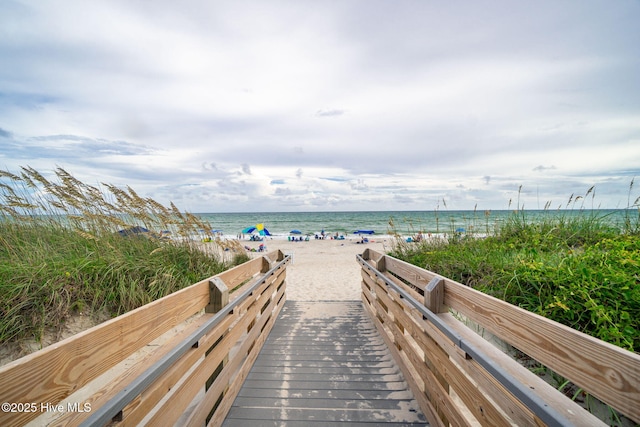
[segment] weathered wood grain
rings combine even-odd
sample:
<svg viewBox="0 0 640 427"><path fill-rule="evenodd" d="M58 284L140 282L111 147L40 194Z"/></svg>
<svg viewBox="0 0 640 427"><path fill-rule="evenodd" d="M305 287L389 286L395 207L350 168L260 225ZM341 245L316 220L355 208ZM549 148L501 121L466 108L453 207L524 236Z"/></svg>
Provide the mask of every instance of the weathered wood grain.
<svg viewBox="0 0 640 427"><path fill-rule="evenodd" d="M209 300L208 279L191 286L85 331L15 361L0 368L0 402L27 402L56 404L136 351L205 306ZM39 416L40 412L7 413L0 411L0 425L19 425Z"/></svg>
<svg viewBox="0 0 640 427"><path fill-rule="evenodd" d="M97 408L103 405L116 395L119 391L126 387L130 382L145 371L176 346L180 342L185 339L210 319L211 315L205 314L196 319L188 325L180 332L170 339L157 346L154 346L154 350L146 355L142 360L138 360L134 363L120 375L110 379L105 385L100 387L99 393L89 394L84 393L76 400L91 404L92 408ZM90 412L66 412L60 417L54 420L50 426L69 426L78 425L90 415Z"/></svg>
<svg viewBox="0 0 640 427"><path fill-rule="evenodd" d="M404 425L425 425L425 418L418 412L418 407L407 388L384 343L365 314L359 302L305 302L288 301L282 311L226 418L223 425L260 425L264 423L293 424L299 422L327 424L340 423L351 425L366 422L395 421Z"/></svg>
<svg viewBox="0 0 640 427"><path fill-rule="evenodd" d="M258 326L252 330L247 339L238 351L238 354L246 354L246 358L242 359L238 357L234 358L235 377L232 378L231 370L216 380L207 394L214 396L218 395L228 384L228 388L223 398L212 417L210 424L214 426L220 426L228 414L251 368L255 362L275 323L278 315L285 304L284 292L280 291L273 300L277 303L272 311L266 312L262 315ZM199 421L204 418L206 414L204 410L206 406L202 405L194 411L193 418L189 420L190 425L199 425ZM242 360L242 364L238 363Z"/></svg>
<svg viewBox="0 0 640 427"><path fill-rule="evenodd" d="M540 316L491 297L452 281L445 280L445 304L477 322L492 333L535 359L611 406L640 423L640 356Z"/></svg>
<svg viewBox="0 0 640 427"><path fill-rule="evenodd" d="M462 314L480 325L499 338L522 351L637 422L640 422L640 355L625 350L482 293L454 281L444 278L444 305ZM438 276L434 273L386 256L385 265L388 271L392 272L416 287L424 290L431 279ZM375 258L381 255L371 252L370 257Z"/></svg>
<svg viewBox="0 0 640 427"><path fill-rule="evenodd" d="M391 302L392 298L388 294L376 293L377 300L383 299L387 300L387 306L391 307L389 311L381 310L381 306L376 307L378 316L382 321L381 325L383 338L388 336L390 347L400 368L406 371L407 377L409 372L415 372L414 378L419 377L422 384L422 392L427 395L429 401L435 410L443 424L451 423L457 426L472 426L471 422L458 411L448 391L448 385L441 384L433 373L427 367L422 357L418 356L412 349L402 331L398 328L399 316L397 305ZM391 312L395 312L394 317L390 316Z"/></svg>
<svg viewBox="0 0 640 427"><path fill-rule="evenodd" d="M185 363L185 369L193 365L198 365L181 384L171 390L171 405L164 405L156 412L151 420L152 425L160 425L156 423L175 422L193 400L196 393L204 387L205 382L225 358L229 357L230 361L216 379L213 384L218 384L221 378L227 378L236 373L237 363L230 355L231 350L240 341L242 346L247 346L246 342L254 340L265 320L258 322L258 328L254 327L249 335L244 335L247 328L260 317L260 310L268 300L274 306L283 295L286 288L282 287L277 293L277 285L280 281L278 276L273 276L254 292L253 298L246 300L252 303L243 310L237 310L237 315L239 319L209 354L209 344L201 346L208 354L199 364L193 363ZM207 392L204 400L197 405L189 419L206 417L213 407L213 402L207 396L216 392L212 385ZM244 359L243 355L235 358ZM285 280L281 275L280 279ZM263 333L268 334L268 330Z"/></svg>
<svg viewBox="0 0 640 427"><path fill-rule="evenodd" d="M413 265L386 255L386 264L387 271L394 273L422 291L426 288L431 280L438 275L437 274L418 268Z"/></svg>
<svg viewBox="0 0 640 427"><path fill-rule="evenodd" d="M204 309L211 301L210 282L224 284L242 289L244 284L270 269L274 261L286 259L281 252L276 251L203 281L125 314L0 368L0 396L2 401L56 404L74 393L192 315ZM152 410L185 374L233 324L237 324L243 313L253 318L241 323L241 328L231 334L238 340L264 311L269 310L266 303L277 293L281 298L285 291L286 261L279 268L266 275L258 287L230 312L217 329L205 335L200 341L201 346L193 348L184 355L157 380L123 410L123 420L120 425L136 424ZM94 410L110 400L131 381L159 360L184 339L186 333L209 317L205 314L181 333L161 344L142 361L101 386L90 395L83 394L83 402L90 402ZM0 413L0 424L4 426L21 425L40 415L39 412ZM68 413L53 422L76 425L89 415ZM227 296L214 293L219 306L227 304ZM235 344L228 343L226 353Z"/></svg>
<svg viewBox="0 0 640 427"><path fill-rule="evenodd" d="M258 257L240 265L230 269L218 275L218 276L227 286L231 290L251 279L260 273L262 266L262 257Z"/></svg>

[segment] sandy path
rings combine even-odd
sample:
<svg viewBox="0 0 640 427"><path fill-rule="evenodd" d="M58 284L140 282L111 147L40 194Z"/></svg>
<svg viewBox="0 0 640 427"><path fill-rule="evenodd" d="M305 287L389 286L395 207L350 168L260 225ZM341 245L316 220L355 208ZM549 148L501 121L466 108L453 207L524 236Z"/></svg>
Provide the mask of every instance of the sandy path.
<svg viewBox="0 0 640 427"><path fill-rule="evenodd" d="M307 242L292 242L284 240L266 240L267 251L281 250L284 254L293 254L293 260L287 268L287 299L298 301L337 301L360 300L360 284L361 280L360 266L356 261L356 254L361 254L365 249L369 248L383 253L390 248L391 239L380 239L372 238L369 243L361 244L356 243L358 239L338 240L311 240ZM257 247L260 243L250 242L249 247Z"/></svg>

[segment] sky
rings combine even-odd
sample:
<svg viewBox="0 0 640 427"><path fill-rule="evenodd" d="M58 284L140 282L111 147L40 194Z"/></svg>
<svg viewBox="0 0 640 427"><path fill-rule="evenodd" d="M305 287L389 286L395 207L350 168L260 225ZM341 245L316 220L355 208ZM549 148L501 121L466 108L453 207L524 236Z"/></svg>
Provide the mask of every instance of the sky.
<svg viewBox="0 0 640 427"><path fill-rule="evenodd" d="M630 204L629 186L640 171L640 0L445 1L435 0L156 1L126 0L0 0L0 168L16 173L28 166L49 177L59 166L89 185L131 186L140 195L193 212L337 211L465 209L510 209L518 202L526 209L565 207L571 195L583 195L595 185L588 207L621 208ZM634 186L631 201L640 194Z"/></svg>

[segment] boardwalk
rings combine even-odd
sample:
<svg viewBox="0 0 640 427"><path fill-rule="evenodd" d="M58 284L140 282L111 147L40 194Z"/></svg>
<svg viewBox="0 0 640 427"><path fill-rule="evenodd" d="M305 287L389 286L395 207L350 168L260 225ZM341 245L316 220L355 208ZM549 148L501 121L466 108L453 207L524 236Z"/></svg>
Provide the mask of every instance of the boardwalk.
<svg viewBox="0 0 640 427"><path fill-rule="evenodd" d="M211 425L324 426L427 425L425 413L433 425L517 425L528 426L607 425L557 389L501 351L450 313L449 307L523 352L569 380L589 384L585 391L639 422L638 355L563 326L426 270L413 266L371 248L373 242L352 262L360 245L336 241L282 248L295 254L295 262L281 250L270 252L67 339L0 368L1 402L32 402L26 411L0 411L0 425L204 425L209 418ZM227 302L227 289L236 289Z"/></svg>
<svg viewBox="0 0 640 427"><path fill-rule="evenodd" d="M226 419L224 426L311 426L330 425L369 426L382 425L425 426L427 423L400 372L374 326L364 311L359 301L312 302L288 301Z"/></svg>

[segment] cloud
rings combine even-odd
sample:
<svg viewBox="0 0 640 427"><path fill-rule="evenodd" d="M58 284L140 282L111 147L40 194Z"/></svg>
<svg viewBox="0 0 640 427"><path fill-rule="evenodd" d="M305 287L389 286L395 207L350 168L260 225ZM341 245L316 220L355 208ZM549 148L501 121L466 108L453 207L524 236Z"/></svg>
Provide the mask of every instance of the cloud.
<svg viewBox="0 0 640 427"><path fill-rule="evenodd" d="M352 181L351 180L350 185L353 190L361 191L365 191L369 190L369 186L366 184L365 180L359 179L356 180Z"/></svg>
<svg viewBox="0 0 640 427"><path fill-rule="evenodd" d="M542 172L550 170L555 170L556 168L554 165L548 166L539 165L534 168L533 167L533 171L540 172Z"/></svg>
<svg viewBox="0 0 640 427"><path fill-rule="evenodd" d="M97 155L111 155L128 156L154 153L155 149L148 147L123 141L117 141L84 137L75 135L51 135L47 136L37 136L28 138L25 142L33 149L37 150L43 153L47 152L49 156L54 156L63 151L76 156L84 156L88 154Z"/></svg>
<svg viewBox="0 0 640 427"><path fill-rule="evenodd" d="M292 193L290 189L288 188L277 188L275 191L275 195L278 196L290 196Z"/></svg>
<svg viewBox="0 0 640 427"><path fill-rule="evenodd" d="M192 210L252 210L258 198L262 209L431 209L445 197L453 208L503 207L520 185L529 190L522 197L558 200L592 184L625 188L640 161L640 66L634 41L640 38L640 29L627 17L640 15L640 5L635 2L570 5L546 0L533 6L525 3L507 7L497 2L461 7L421 2L410 6L379 1L317 4L306 1L277 3L281 8L249 0L231 3L194 1L188 9L168 1L159 1L152 10L138 2L98 0L90 4L76 1L68 4L3 2L0 6L0 163L13 170L26 163L44 171L60 165L90 182L106 181L130 186L166 201L176 199ZM601 192L608 205L618 204L619 193Z"/></svg>
<svg viewBox="0 0 640 427"><path fill-rule="evenodd" d="M345 110L335 109L332 109L328 110L320 110L316 111L315 116L320 117L334 117L341 116L345 114Z"/></svg>

